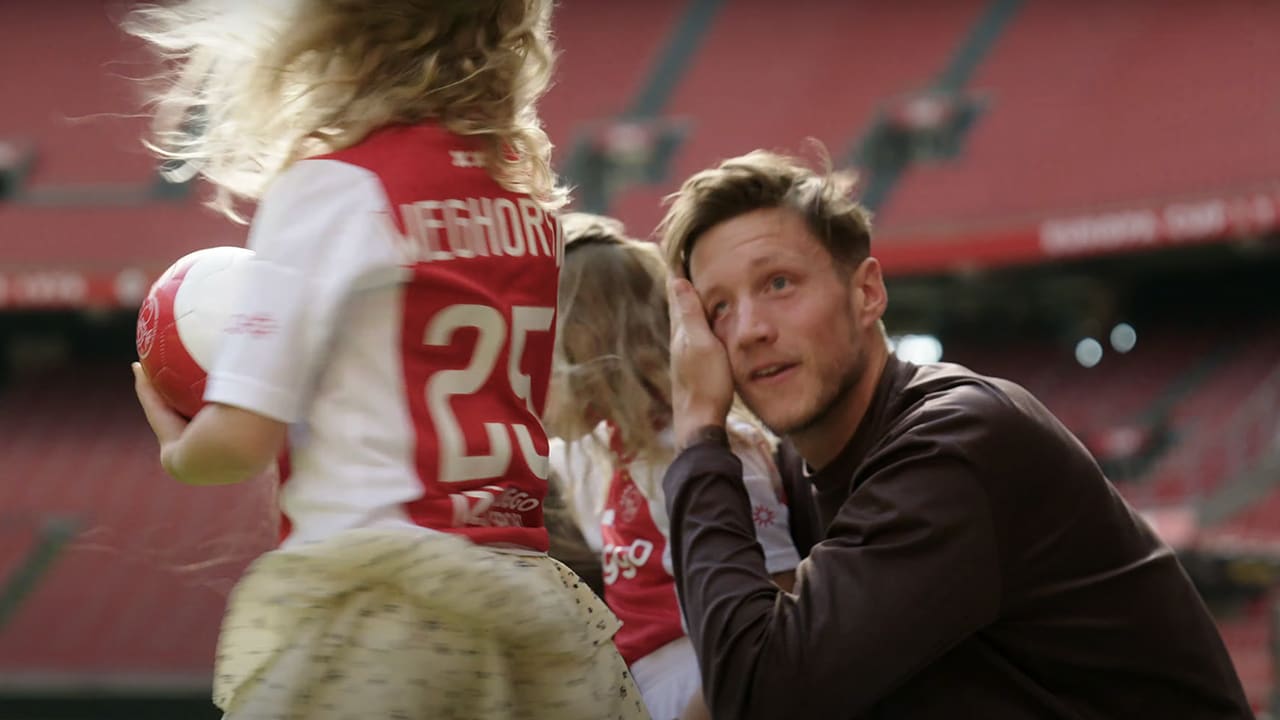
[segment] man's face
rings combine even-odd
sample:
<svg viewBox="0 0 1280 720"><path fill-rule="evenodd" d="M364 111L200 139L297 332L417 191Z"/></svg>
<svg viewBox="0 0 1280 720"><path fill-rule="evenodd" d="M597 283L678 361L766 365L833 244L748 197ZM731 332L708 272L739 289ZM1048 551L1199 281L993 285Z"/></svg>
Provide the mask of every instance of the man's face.
<svg viewBox="0 0 1280 720"><path fill-rule="evenodd" d="M690 257L690 274L714 332L728 352L736 389L749 408L778 435L793 435L818 425L846 402L867 366L867 333L876 330L879 312L865 310L865 294L860 287L867 263L857 270L840 267L794 211L762 208L713 226L697 240Z"/></svg>

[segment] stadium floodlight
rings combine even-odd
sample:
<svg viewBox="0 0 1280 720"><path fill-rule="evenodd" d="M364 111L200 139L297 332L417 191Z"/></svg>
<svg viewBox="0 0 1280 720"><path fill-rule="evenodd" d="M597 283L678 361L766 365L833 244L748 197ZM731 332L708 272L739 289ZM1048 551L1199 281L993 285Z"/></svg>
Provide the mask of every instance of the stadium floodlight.
<svg viewBox="0 0 1280 720"><path fill-rule="evenodd" d="M1077 343L1075 350L1075 358L1080 365L1086 368L1091 368L1097 365L1103 357L1103 348L1100 342L1093 338L1084 338Z"/></svg>
<svg viewBox="0 0 1280 720"><path fill-rule="evenodd" d="M943 346L939 339L931 335L920 335L912 334L898 337L891 340L891 344L895 353L900 359L917 364L933 363L941 360L943 353Z"/></svg>
<svg viewBox="0 0 1280 720"><path fill-rule="evenodd" d="M1137 338L1136 331L1129 323L1119 323L1110 331L1110 341L1113 349L1122 354L1130 351L1135 347Z"/></svg>

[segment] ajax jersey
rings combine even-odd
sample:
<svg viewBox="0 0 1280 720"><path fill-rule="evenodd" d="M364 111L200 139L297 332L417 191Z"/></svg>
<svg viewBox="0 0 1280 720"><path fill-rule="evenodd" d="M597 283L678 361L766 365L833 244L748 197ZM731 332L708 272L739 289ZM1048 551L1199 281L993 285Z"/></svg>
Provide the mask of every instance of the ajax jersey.
<svg viewBox="0 0 1280 720"><path fill-rule="evenodd" d="M614 640L619 652L629 665L664 645L685 635L669 563L670 554L665 529L658 526L648 501L625 466L614 473L607 495L601 522L603 576L606 602L623 623Z"/></svg>
<svg viewBox="0 0 1280 720"><path fill-rule="evenodd" d="M528 197L506 191L487 174L474 142L429 125L384 128L353 148L295 164L269 188L251 227L249 245L256 253L248 289L237 305L238 315L255 318L258 333L229 334L211 372L205 399L242 407L291 424L287 476L280 492L288 543L321 540L346 528L400 526L461 534L478 543L546 550L541 508L546 486L548 442L539 420L546 398L552 351L558 271L564 247L557 219Z"/></svg>
<svg viewBox="0 0 1280 720"><path fill-rule="evenodd" d="M588 543L601 553L606 602L624 624L613 639L622 656L630 666L685 635L673 577L669 541L670 525L660 488L667 466L635 460L620 462L611 447L609 427L602 423L592 435L567 444L557 440L553 460L556 476ZM734 450L742 462L744 486L751 504L756 532L770 574L795 569L800 559L790 537L787 508L781 497L781 481L772 459L772 451L762 433L749 424L730 419ZM669 429L660 438L668 448L674 441Z"/></svg>

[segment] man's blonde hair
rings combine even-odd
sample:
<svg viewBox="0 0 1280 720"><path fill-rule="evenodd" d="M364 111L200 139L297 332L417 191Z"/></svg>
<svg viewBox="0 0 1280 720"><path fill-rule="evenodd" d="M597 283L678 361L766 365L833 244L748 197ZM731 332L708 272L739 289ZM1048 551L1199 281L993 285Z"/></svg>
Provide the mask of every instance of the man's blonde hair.
<svg viewBox="0 0 1280 720"><path fill-rule="evenodd" d="M796 158L764 150L756 150L745 155L725 160L714 167L698 172L685 181L679 191L668 197L669 208L659 227L667 263L672 272L689 277L689 259L697 239L714 226L755 210L779 208L794 210L839 265L851 268L858 266L870 253L871 216L869 211L854 200L851 194L857 178L853 173L814 170Z"/></svg>
<svg viewBox="0 0 1280 720"><path fill-rule="evenodd" d="M622 224L614 219L582 213L568 213L562 217L566 245L559 292L559 317L551 395L545 415L546 426L555 435L571 440L589 435L599 421L609 421L627 453L653 463L666 461L670 451L659 446L658 429L671 421L670 389L669 314L666 296L667 272L657 245L628 237Z"/></svg>
<svg viewBox="0 0 1280 720"><path fill-rule="evenodd" d="M181 0L172 4L139 6L126 18L125 29L154 45L170 68L156 97L153 148L170 161L175 176L203 175L216 186L214 205L233 217L236 199L258 199L274 177L300 158L350 147L381 126L431 121L457 134L481 137L487 169L505 189L528 194L548 210L562 206L567 198L550 165L550 145L534 106L549 85L555 55L548 26L552 0Z"/></svg>

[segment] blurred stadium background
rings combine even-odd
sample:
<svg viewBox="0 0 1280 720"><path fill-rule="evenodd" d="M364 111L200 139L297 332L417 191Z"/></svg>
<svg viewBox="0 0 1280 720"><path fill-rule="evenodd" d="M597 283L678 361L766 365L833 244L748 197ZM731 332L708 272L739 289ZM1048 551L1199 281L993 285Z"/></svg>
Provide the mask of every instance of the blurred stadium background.
<svg viewBox="0 0 1280 720"><path fill-rule="evenodd" d="M875 247L890 279L889 328L902 355L955 361L1021 382L1039 395L1096 455L1124 494L1179 552L1215 614L1259 715L1275 717L1277 584L1280 568L1280 47L1280 4L1273 0L844 0L562 0L556 25L562 53L558 82L542 109L580 208L615 213L644 236L661 216L660 199L693 170L757 146L811 153L806 137L825 144L835 165L859 169L864 198L878 213ZM243 243L245 232L201 206L202 188L163 182L138 140L145 132L135 78L152 70L142 49L118 32L119 2L55 0L0 3L0 718L217 717L207 699L217 625L227 591L246 562L270 543L264 484L234 488L186 488L167 479L158 467L155 444L133 399L129 371L137 305L150 280L181 254L200 247Z"/></svg>

